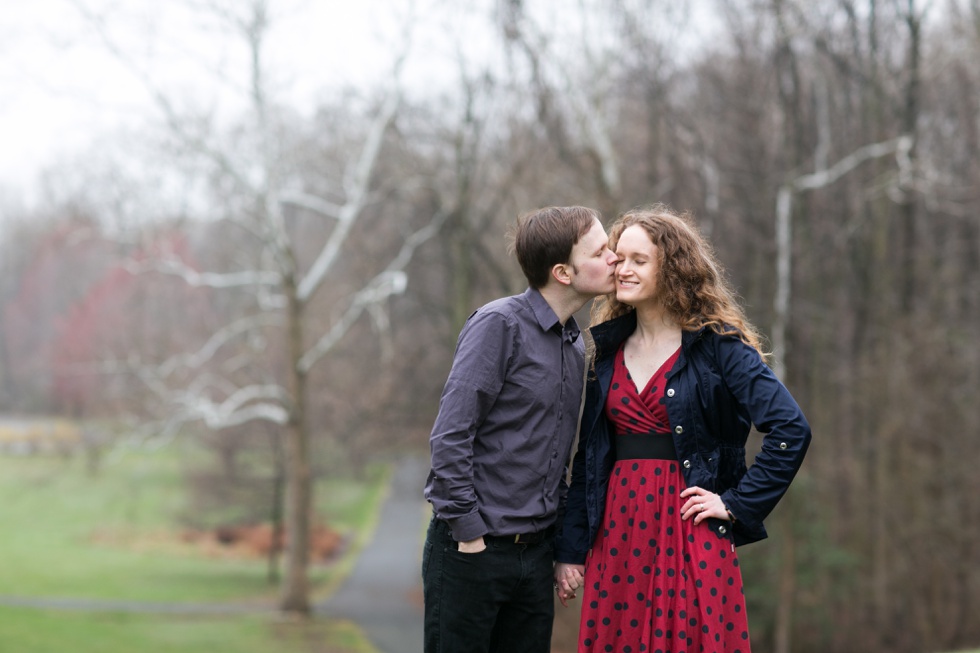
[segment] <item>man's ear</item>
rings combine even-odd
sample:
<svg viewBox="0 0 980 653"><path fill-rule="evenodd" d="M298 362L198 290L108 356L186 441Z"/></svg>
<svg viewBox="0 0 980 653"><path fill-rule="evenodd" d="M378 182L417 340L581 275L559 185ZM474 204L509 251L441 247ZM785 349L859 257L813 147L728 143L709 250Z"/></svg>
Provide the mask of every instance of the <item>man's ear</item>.
<svg viewBox="0 0 980 653"><path fill-rule="evenodd" d="M569 270L569 266L565 263L560 263L552 267L551 274L561 285L571 285L571 276Z"/></svg>

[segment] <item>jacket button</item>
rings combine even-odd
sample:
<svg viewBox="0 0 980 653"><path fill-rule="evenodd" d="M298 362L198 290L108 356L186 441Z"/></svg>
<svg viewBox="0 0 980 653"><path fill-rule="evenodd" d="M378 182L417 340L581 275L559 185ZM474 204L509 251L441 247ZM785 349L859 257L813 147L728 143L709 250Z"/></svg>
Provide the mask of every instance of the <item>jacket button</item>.
<svg viewBox="0 0 980 653"><path fill-rule="evenodd" d="M691 466L690 460L686 460L682 463L684 467L684 468L689 469Z"/></svg>
<svg viewBox="0 0 980 653"><path fill-rule="evenodd" d="M784 450L787 449L788 446L786 442L781 442L779 446L780 448L780 449Z"/></svg>
<svg viewBox="0 0 980 653"><path fill-rule="evenodd" d="M726 527L724 525L720 525L718 529L718 531L721 535L725 535L727 531Z"/></svg>
<svg viewBox="0 0 980 653"><path fill-rule="evenodd" d="M675 391L673 388L669 388L666 392L666 393L668 397L672 397L675 395Z"/></svg>
<svg viewBox="0 0 980 653"><path fill-rule="evenodd" d="M676 434L682 434L684 431L683 426L679 425L677 425L674 430Z"/></svg>

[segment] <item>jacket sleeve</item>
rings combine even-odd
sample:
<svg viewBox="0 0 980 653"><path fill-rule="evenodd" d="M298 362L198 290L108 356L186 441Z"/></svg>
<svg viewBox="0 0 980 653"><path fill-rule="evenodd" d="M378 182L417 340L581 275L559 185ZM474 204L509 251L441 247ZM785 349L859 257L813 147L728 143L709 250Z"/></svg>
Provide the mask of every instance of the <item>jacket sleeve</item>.
<svg viewBox="0 0 980 653"><path fill-rule="evenodd" d="M563 513L555 536L555 560L559 562L581 564L585 562L589 548L587 508L586 504L585 439L584 433L573 461L571 480Z"/></svg>
<svg viewBox="0 0 980 653"><path fill-rule="evenodd" d="M578 564L584 564L591 545L587 506L588 478L587 467L590 463L587 451L595 434L589 432L589 425L595 421L590 416L590 408L598 401L594 394L599 392L598 381L591 379L586 386L585 408L580 423L580 432L577 450L573 459L571 479L565 502L565 507L556 531L555 544L555 561L560 562Z"/></svg>
<svg viewBox="0 0 980 653"><path fill-rule="evenodd" d="M801 466L811 439L810 426L797 403L786 388L755 350L734 337L717 337L715 341L715 352L726 386L758 431L764 434L762 449L736 486L722 494L722 500L737 519L736 526L751 532L763 532L762 523L784 494Z"/></svg>

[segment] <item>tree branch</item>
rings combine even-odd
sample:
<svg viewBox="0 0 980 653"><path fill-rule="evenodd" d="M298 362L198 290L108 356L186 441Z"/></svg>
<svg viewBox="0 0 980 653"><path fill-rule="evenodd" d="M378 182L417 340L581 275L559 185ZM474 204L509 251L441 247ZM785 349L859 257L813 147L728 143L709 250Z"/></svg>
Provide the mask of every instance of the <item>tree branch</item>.
<svg viewBox="0 0 980 653"><path fill-rule="evenodd" d="M218 273L200 272L192 268L178 258L166 258L149 260L144 262L130 260L123 262L124 269L134 275L149 272L155 272L179 277L189 285L195 287L228 288L247 286L266 286L275 287L282 283L281 275L275 272L258 270L250 270L231 273Z"/></svg>
<svg viewBox="0 0 980 653"><path fill-rule="evenodd" d="M332 348L346 333L368 307L379 304L393 295L403 293L407 285L407 276L404 271L418 247L437 233L449 214L440 210L432 219L430 223L407 238L398 253L385 270L380 273L364 288L355 294L352 303L345 312L318 341L314 346L304 353L298 364L301 371L305 373Z"/></svg>
<svg viewBox="0 0 980 653"><path fill-rule="evenodd" d="M393 121L401 102L400 75L406 54L403 54L396 63L391 82L386 98L368 133L364 146L349 183L345 183L349 197L336 216L338 221L324 246L306 275L302 278L297 287L297 296L301 302L306 302L320 286L334 263L354 223L362 212L366 204L371 178L379 155L385 132Z"/></svg>
<svg viewBox="0 0 980 653"><path fill-rule="evenodd" d="M894 154L899 167L899 183L904 179L911 164L908 154L914 142L910 135L903 135L892 140L866 145L852 152L827 169L800 176L782 185L777 191L776 214L776 289L774 295L774 319L771 337L774 371L781 379L785 374L786 333L788 321L791 290L792 222L792 203L795 193L825 187L832 184L864 162L871 159Z"/></svg>

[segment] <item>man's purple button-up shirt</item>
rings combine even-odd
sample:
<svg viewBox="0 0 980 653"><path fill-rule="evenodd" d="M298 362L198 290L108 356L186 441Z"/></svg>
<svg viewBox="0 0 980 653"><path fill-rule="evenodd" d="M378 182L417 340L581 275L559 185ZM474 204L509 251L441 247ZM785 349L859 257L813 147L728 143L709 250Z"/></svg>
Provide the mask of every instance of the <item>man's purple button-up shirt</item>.
<svg viewBox="0 0 980 653"><path fill-rule="evenodd" d="M437 517L448 522L456 541L468 541L487 534L508 535L541 531L555 522L559 502L565 490L564 476L576 430L583 387L584 346L576 320L570 317L563 327L539 291L530 288L523 294L492 301L471 315L460 333L454 358L430 438L432 468L424 491Z"/></svg>

